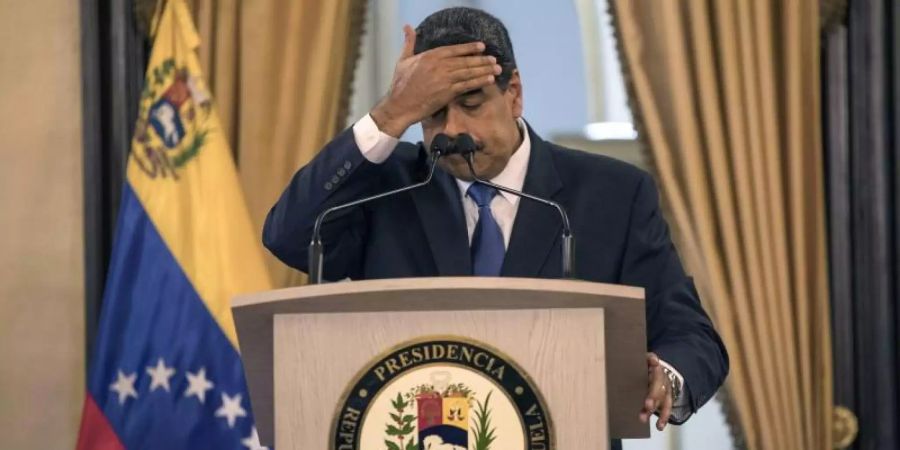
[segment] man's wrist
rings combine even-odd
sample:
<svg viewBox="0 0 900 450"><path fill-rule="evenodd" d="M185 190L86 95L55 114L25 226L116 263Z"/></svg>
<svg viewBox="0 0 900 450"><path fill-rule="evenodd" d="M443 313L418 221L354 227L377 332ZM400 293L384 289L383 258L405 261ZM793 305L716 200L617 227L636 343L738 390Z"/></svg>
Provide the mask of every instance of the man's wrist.
<svg viewBox="0 0 900 450"><path fill-rule="evenodd" d="M681 378L671 369L667 365L663 365L662 370L666 377L673 403L673 404L681 397L683 388L683 384Z"/></svg>
<svg viewBox="0 0 900 450"><path fill-rule="evenodd" d="M355 142L365 159L372 163L379 164L387 160L398 143L398 139L381 132L369 113L354 124L352 128Z"/></svg>
<svg viewBox="0 0 900 450"><path fill-rule="evenodd" d="M389 99L383 99L371 110L370 115L380 131L394 138L400 138L406 130L412 123L407 120L391 105Z"/></svg>

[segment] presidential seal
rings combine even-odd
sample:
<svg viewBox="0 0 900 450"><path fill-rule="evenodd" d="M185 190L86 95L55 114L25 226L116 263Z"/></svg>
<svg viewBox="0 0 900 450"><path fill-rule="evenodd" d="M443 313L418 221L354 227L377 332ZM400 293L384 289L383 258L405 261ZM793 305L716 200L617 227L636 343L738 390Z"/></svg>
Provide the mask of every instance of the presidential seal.
<svg viewBox="0 0 900 450"><path fill-rule="evenodd" d="M526 373L511 360L485 344L461 337L431 337L408 342L378 357L351 382L342 398L334 420L331 442L331 448L338 450L543 450L554 448L551 421L545 404Z"/></svg>

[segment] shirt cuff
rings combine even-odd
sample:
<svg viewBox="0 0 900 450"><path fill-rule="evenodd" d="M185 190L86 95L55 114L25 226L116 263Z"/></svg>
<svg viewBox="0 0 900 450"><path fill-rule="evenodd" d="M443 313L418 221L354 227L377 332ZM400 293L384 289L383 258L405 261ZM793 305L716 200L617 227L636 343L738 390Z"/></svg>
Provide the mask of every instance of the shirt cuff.
<svg viewBox="0 0 900 450"><path fill-rule="evenodd" d="M682 376L679 371L669 364L660 359L660 364L672 372L679 381L682 387L681 391L678 397L675 398L671 412L671 420L678 422L684 422L691 414L690 406L688 400L688 396L685 394L687 387Z"/></svg>
<svg viewBox="0 0 900 450"><path fill-rule="evenodd" d="M378 164L383 162L389 157L400 140L380 131L376 124L370 115L367 114L353 125L353 132L355 141L365 159L370 162Z"/></svg>

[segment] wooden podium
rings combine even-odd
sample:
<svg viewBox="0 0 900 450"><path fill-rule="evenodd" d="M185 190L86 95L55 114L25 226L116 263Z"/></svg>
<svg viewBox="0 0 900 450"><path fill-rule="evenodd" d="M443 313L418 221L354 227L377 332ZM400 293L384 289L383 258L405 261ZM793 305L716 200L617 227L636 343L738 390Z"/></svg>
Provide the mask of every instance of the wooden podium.
<svg viewBox="0 0 900 450"><path fill-rule="evenodd" d="M400 389L400 372L433 379L452 378L456 365L442 366L433 358L459 358L477 362L484 372L477 381L499 375L479 391L505 391L490 400L496 409L528 403L521 399L531 387L544 409L519 409L526 447L568 450L607 448L610 438L649 438L649 426L638 420L647 385L644 295L642 288L577 281L512 278L444 277L346 282L291 288L237 297L232 306L261 444L277 448L313 450L385 448L393 444L365 439L375 431L381 434L393 419L399 428L389 438L402 444L415 436L414 423L421 434L428 424L421 396L441 397L440 392L407 394L410 403L396 403L391 388ZM420 415L391 415L359 410L359 405L377 409L382 393L365 387L366 379L379 385L394 407L419 408ZM471 410L450 410L441 426L474 427L476 414L486 399L469 400ZM497 430L506 419L497 412L491 425ZM443 387L445 404L452 403L454 394ZM509 444L494 444L494 450L508 450ZM499 389L509 379L515 386ZM472 422L459 417L471 412Z"/></svg>

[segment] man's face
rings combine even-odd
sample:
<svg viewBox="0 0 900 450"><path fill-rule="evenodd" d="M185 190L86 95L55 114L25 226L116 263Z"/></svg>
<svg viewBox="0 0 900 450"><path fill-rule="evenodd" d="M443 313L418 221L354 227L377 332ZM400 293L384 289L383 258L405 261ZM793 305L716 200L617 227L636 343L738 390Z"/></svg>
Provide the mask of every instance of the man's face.
<svg viewBox="0 0 900 450"><path fill-rule="evenodd" d="M432 139L439 133L443 133L454 139L461 133L467 133L472 136L477 146L474 158L475 171L481 179L491 179L497 176L505 167L511 156L519 146L522 138L516 121L521 115L523 110L521 81L518 70L514 70L506 90L502 90L494 83L482 89L465 93L459 96L446 106L421 122L426 147L430 147ZM464 158L459 155L452 155L440 159L439 165L446 171L457 178L471 181L471 174Z"/></svg>

